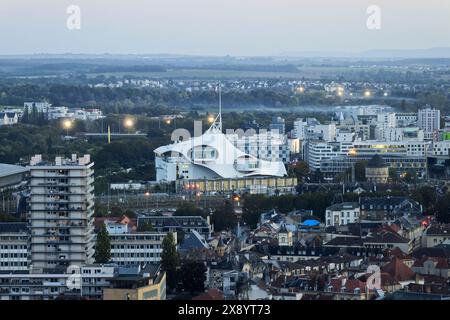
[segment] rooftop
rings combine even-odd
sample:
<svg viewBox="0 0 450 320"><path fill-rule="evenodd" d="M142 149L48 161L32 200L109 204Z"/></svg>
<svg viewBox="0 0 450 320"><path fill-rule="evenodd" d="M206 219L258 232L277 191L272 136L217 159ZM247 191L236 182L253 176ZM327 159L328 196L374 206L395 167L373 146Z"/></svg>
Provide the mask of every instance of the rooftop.
<svg viewBox="0 0 450 320"><path fill-rule="evenodd" d="M336 211L348 210L352 210L358 208L359 208L359 204L356 202L345 202L341 203L335 204L327 208L327 210Z"/></svg>
<svg viewBox="0 0 450 320"><path fill-rule="evenodd" d="M0 224L0 233L20 233L27 232L28 230L28 224L26 223L6 222L3 222L1 223Z"/></svg>
<svg viewBox="0 0 450 320"><path fill-rule="evenodd" d="M8 164L6 164L0 163L0 177L3 177L11 175L16 174L24 173L28 171L25 167Z"/></svg>

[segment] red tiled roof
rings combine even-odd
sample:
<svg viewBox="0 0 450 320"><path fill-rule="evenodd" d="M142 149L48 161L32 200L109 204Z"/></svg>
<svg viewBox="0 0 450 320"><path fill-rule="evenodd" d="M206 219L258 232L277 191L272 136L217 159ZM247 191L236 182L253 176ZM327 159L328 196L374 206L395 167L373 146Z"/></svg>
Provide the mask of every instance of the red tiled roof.
<svg viewBox="0 0 450 320"><path fill-rule="evenodd" d="M408 267L399 259L395 257L394 257L391 262L386 265L382 268L382 272L390 274L394 279L400 282L400 281L404 281L411 280L415 279L415 273Z"/></svg>
<svg viewBox="0 0 450 320"><path fill-rule="evenodd" d="M448 269L449 267L449 265L447 259L443 258L433 257L424 257L420 259L415 261L413 265L413 267L424 267L424 263L428 261L432 261L435 262L435 266L433 266L437 269Z"/></svg>
<svg viewBox="0 0 450 320"><path fill-rule="evenodd" d="M341 289L345 287L345 292L350 293L354 293L355 289L359 288L361 293L367 292L366 291L366 284L363 282L357 279L350 279L344 278L340 277L342 278L335 278L330 280L330 284L329 284L332 288L332 292L342 292Z"/></svg>
<svg viewBox="0 0 450 320"><path fill-rule="evenodd" d="M390 255L393 257L395 257L401 260L406 260L411 259L411 257L402 251L400 248L396 247L390 251Z"/></svg>
<svg viewBox="0 0 450 320"><path fill-rule="evenodd" d="M208 290L208 291L193 298L192 300L224 300L224 298L223 294L219 289L213 288L211 289Z"/></svg>

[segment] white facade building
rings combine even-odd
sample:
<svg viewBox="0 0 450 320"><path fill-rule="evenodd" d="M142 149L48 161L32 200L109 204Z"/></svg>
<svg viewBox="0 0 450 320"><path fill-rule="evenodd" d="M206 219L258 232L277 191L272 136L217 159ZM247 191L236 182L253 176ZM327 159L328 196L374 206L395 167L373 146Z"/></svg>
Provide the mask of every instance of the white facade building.
<svg viewBox="0 0 450 320"><path fill-rule="evenodd" d="M360 218L360 208L358 203L341 203L330 206L326 210L325 215L326 223L326 227L335 226L346 225L346 224L358 222Z"/></svg>
<svg viewBox="0 0 450 320"><path fill-rule="evenodd" d="M135 265L156 264L161 262L162 243L167 233L147 232L136 232L134 233L118 233L110 234L111 248L111 262L116 263L119 265ZM176 233L174 239L176 244Z"/></svg>
<svg viewBox="0 0 450 320"><path fill-rule="evenodd" d="M46 113L50 110L49 109L53 105L47 102L25 102L24 104L24 108L29 110L27 111L30 113L35 109L37 113Z"/></svg>
<svg viewBox="0 0 450 320"><path fill-rule="evenodd" d="M433 148L432 155L435 156L449 156L450 154L450 140L445 140L447 141L434 142L433 144Z"/></svg>
<svg viewBox="0 0 450 320"><path fill-rule="evenodd" d="M377 127L375 133L376 139L380 141L403 141L407 140L412 141L424 141L424 134L423 130L417 127L405 127L389 128Z"/></svg>
<svg viewBox="0 0 450 320"><path fill-rule="evenodd" d="M290 153L288 141L286 135L271 131L261 130L257 133L250 130L242 135L234 132L232 129L229 134L227 131L226 137L235 147L247 154L262 160L273 161L281 161L284 163L288 162Z"/></svg>
<svg viewBox="0 0 450 320"><path fill-rule="evenodd" d="M78 158L73 154L71 159L56 158L54 163L44 162L40 154L32 157L29 167L30 173L30 211L29 216L31 227L31 260L33 268L46 270L73 264L79 265L92 264L94 250L92 217L94 212L94 176L93 163L88 155Z"/></svg>
<svg viewBox="0 0 450 320"><path fill-rule="evenodd" d="M347 156L353 147L353 142L334 142L312 141L308 141L307 154L305 159L308 163L310 169L313 171L319 170L322 162L325 160L329 160L338 157Z"/></svg>
<svg viewBox="0 0 450 320"><path fill-rule="evenodd" d="M19 117L18 113L14 112L0 112L0 126L7 126L14 125L18 123Z"/></svg>
<svg viewBox="0 0 450 320"><path fill-rule="evenodd" d="M265 147L254 150L250 150L250 143L248 153L236 147L222 132L222 128L221 115L219 114L212 126L202 135L188 140L157 148L155 151L155 162L157 181L175 181L179 179L187 179L185 180L200 179L239 178L257 176L269 176L282 177L287 175L286 169L282 161L278 160L263 160L251 153L259 150L267 150L266 157L272 159L272 151L280 152L280 145L277 143L270 143Z"/></svg>
<svg viewBox="0 0 450 320"><path fill-rule="evenodd" d="M432 108L425 108L427 109L422 109L418 111L418 125L422 130L423 128L425 139L433 140L440 129L440 110Z"/></svg>
<svg viewBox="0 0 450 320"><path fill-rule="evenodd" d="M0 272L10 272L15 271L28 270L29 258L28 250L29 238L27 223L10 223L6 222L4 223L0 223Z"/></svg>
<svg viewBox="0 0 450 320"><path fill-rule="evenodd" d="M416 113L395 113L397 127L405 127L416 124L418 120L418 114Z"/></svg>

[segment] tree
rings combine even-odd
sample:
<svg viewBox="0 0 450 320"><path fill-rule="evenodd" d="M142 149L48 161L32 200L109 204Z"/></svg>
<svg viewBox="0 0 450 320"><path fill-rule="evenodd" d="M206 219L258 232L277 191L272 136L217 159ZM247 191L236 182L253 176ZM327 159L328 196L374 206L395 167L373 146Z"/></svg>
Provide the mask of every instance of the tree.
<svg viewBox="0 0 450 320"><path fill-rule="evenodd" d="M175 289L178 281L177 276L177 269L179 265L179 259L178 254L176 250L176 246L173 235L172 233L168 233L163 240L162 245L161 261L162 269L166 272L167 286L171 289Z"/></svg>
<svg viewBox="0 0 450 320"><path fill-rule="evenodd" d="M299 161L294 165L293 169L294 173L297 178L297 179L299 182L304 180L308 175L310 172L309 167L307 163L303 161Z"/></svg>
<svg viewBox="0 0 450 320"><path fill-rule="evenodd" d="M367 161L359 161L355 163L354 169L355 173L355 177L356 181L361 182L362 182L366 181L365 172L366 166L367 168Z"/></svg>
<svg viewBox="0 0 450 320"><path fill-rule="evenodd" d="M212 222L214 225L216 231L220 231L234 228L236 226L237 222L236 213L235 215L233 204L228 200L224 202L223 206L220 207L216 209L212 216Z"/></svg>
<svg viewBox="0 0 450 320"><path fill-rule="evenodd" d="M412 199L418 202L422 205L425 212L426 213L430 213L434 212L436 203L437 201L436 191L433 187L427 186L425 186L420 188L412 190L411 197Z"/></svg>
<svg viewBox="0 0 450 320"><path fill-rule="evenodd" d="M404 176L404 181L407 183L416 183L417 179L417 174L415 170L410 169L410 170L407 171Z"/></svg>
<svg viewBox="0 0 450 320"><path fill-rule="evenodd" d="M139 224L137 231L142 232L153 232L154 230L154 228L152 224L148 222L144 222L144 223Z"/></svg>
<svg viewBox="0 0 450 320"><path fill-rule="evenodd" d="M396 182L398 181L398 177L397 170L394 168L390 167L388 170L389 174L389 178L390 178L392 182Z"/></svg>
<svg viewBox="0 0 450 320"><path fill-rule="evenodd" d="M174 214L174 216L205 216L205 214L202 209L198 208L194 203L186 201L179 203L177 208Z"/></svg>
<svg viewBox="0 0 450 320"><path fill-rule="evenodd" d="M441 198L437 201L436 208L436 218L438 222L443 223L450 223L450 194L446 194Z"/></svg>
<svg viewBox="0 0 450 320"><path fill-rule="evenodd" d="M107 229L106 230L106 225L103 224L101 229L99 233L97 235L96 247L94 256L96 263L107 263L110 259L111 258L110 251L110 238Z"/></svg>
<svg viewBox="0 0 450 320"><path fill-rule="evenodd" d="M204 291L205 287L206 273L207 270L205 264L201 262L190 261L183 264L180 271L180 276L183 289L192 293L196 292L200 292Z"/></svg>

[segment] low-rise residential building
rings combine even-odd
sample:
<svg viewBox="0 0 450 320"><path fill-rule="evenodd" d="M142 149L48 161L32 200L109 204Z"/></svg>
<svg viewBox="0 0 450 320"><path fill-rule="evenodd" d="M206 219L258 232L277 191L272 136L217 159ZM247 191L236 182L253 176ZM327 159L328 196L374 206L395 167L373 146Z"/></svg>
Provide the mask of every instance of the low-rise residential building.
<svg viewBox="0 0 450 320"><path fill-rule="evenodd" d="M428 247L426 248L434 247L443 243L447 241L450 241L450 224L431 224L425 232L424 237L423 236L424 241L423 246Z"/></svg>
<svg viewBox="0 0 450 320"><path fill-rule="evenodd" d="M145 267L135 266L119 267L116 274L110 281L110 287L103 289L103 300L166 300L166 275L164 271L162 271L160 265L146 265Z"/></svg>
<svg viewBox="0 0 450 320"><path fill-rule="evenodd" d="M0 126L8 126L17 124L19 119L19 115L17 113L13 112L0 112Z"/></svg>
<svg viewBox="0 0 450 320"><path fill-rule="evenodd" d="M415 272L422 275L432 275L447 279L450 277L450 272L449 263L447 259L443 258L427 257L418 260L412 265L411 269Z"/></svg>
<svg viewBox="0 0 450 320"><path fill-rule="evenodd" d="M161 233L169 233L167 232L189 234L193 229L199 233L206 239L210 237L212 229L210 224L207 220L202 217L198 216L139 216L138 219L138 226L144 223L148 223L152 225L155 231Z"/></svg>
<svg viewBox="0 0 450 320"><path fill-rule="evenodd" d="M352 223L359 221L360 217L360 208L358 203L349 202L345 203L341 203L335 204L327 208L325 213L326 227L333 226L337 226Z"/></svg>
<svg viewBox="0 0 450 320"><path fill-rule="evenodd" d="M51 273L38 273L27 271L5 272L0 272L0 300L53 300L62 297L71 298L78 298L82 297L95 300L102 299L103 291L104 288L110 286L109 280L114 277L116 268L111 265L88 265L81 267L73 266L69 269Z"/></svg>
<svg viewBox="0 0 450 320"><path fill-rule="evenodd" d="M0 271L15 271L28 270L29 262L29 253L28 249L29 243L29 233L27 223L10 223L6 222L4 223L0 223Z"/></svg>

